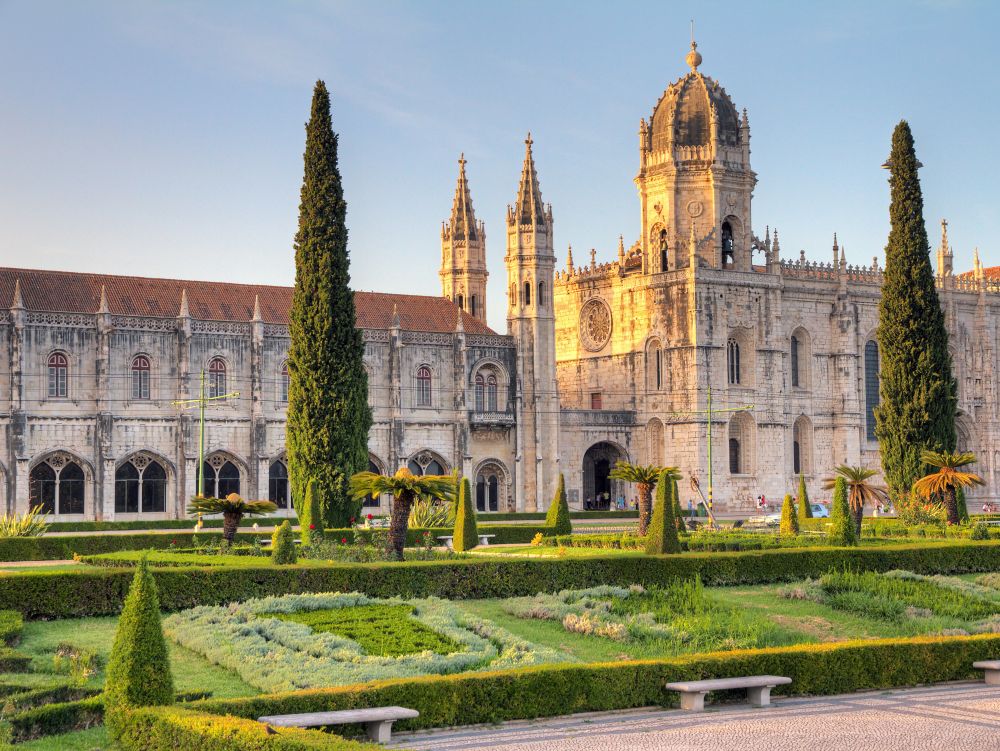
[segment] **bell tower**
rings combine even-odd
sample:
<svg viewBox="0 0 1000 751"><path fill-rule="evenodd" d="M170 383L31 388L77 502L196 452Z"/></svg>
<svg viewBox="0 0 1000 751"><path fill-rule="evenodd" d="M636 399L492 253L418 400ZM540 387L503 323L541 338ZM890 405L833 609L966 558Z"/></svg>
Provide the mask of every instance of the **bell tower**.
<svg viewBox="0 0 1000 751"><path fill-rule="evenodd" d="M450 220L442 224L442 260L439 274L442 282L442 295L453 301L461 308L486 323L486 288L488 273L486 265L485 238L484 224L476 221L465 169L466 161L463 153L459 160L459 175Z"/></svg>
<svg viewBox="0 0 1000 751"><path fill-rule="evenodd" d="M693 227L697 249L695 257L698 266L750 271L752 247L751 201L757 175L750 168L750 131L746 110L741 115L721 85L698 71L703 59L693 39L685 60L690 69L685 76L670 84L658 102L648 122L640 121L640 169L635 181L640 195L644 273L655 274L691 265L689 247Z"/></svg>

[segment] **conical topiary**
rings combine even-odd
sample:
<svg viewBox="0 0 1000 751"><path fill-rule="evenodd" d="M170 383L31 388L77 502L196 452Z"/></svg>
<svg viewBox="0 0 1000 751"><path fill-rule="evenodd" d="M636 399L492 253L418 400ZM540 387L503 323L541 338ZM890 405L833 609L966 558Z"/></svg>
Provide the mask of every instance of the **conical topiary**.
<svg viewBox="0 0 1000 751"><path fill-rule="evenodd" d="M297 562L297 555L292 528L290 522L286 519L275 530L272 535L272 550L271 555L273 563L277 565L282 565L293 564Z"/></svg>
<svg viewBox="0 0 1000 751"><path fill-rule="evenodd" d="M671 484L671 494L673 502L673 514L676 530L680 533L685 533L686 527L682 508L679 496L679 492L677 478L672 476L670 480Z"/></svg>
<svg viewBox="0 0 1000 751"><path fill-rule="evenodd" d="M810 501L808 495L803 475L800 474L796 502L796 507L799 520L809 519L813 518Z"/></svg>
<svg viewBox="0 0 1000 751"><path fill-rule="evenodd" d="M106 722L113 738L117 733L117 712L133 707L173 704L175 697L168 652L162 629L156 583L148 569L147 559L143 557L139 562L121 613L107 665L103 702L106 712Z"/></svg>
<svg viewBox="0 0 1000 751"><path fill-rule="evenodd" d="M548 510L546 517L546 525L552 529L552 534L558 536L572 534L572 528L565 488L564 476L560 472L558 487L554 498Z"/></svg>
<svg viewBox="0 0 1000 751"><path fill-rule="evenodd" d="M793 536L799 534L799 525L794 502L791 494L785 494L783 502L779 530L779 534Z"/></svg>
<svg viewBox="0 0 1000 751"><path fill-rule="evenodd" d="M465 478L461 481L457 503L457 508L453 538L453 549L458 552L469 550L477 546L479 540L475 511L472 501L471 487L469 479Z"/></svg>
<svg viewBox="0 0 1000 751"><path fill-rule="evenodd" d="M674 507L676 484L667 472L662 472L656 486L656 493L652 517L646 536L646 553L653 554L680 553L680 544L674 517Z"/></svg>
<svg viewBox="0 0 1000 751"><path fill-rule="evenodd" d="M319 486L315 480L310 480L307 486L306 496L301 506L301 513L299 519L301 540L304 545L309 545L323 540L323 520Z"/></svg>
<svg viewBox="0 0 1000 751"><path fill-rule="evenodd" d="M858 544L858 540L853 516L849 506L846 481L843 477L838 475L835 480L832 503L830 541L835 545L853 546Z"/></svg>

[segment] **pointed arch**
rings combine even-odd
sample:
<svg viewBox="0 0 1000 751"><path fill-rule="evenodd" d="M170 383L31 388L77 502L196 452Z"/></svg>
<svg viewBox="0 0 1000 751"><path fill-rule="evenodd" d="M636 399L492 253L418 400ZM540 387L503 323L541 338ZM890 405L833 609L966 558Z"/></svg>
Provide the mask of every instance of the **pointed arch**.
<svg viewBox="0 0 1000 751"><path fill-rule="evenodd" d="M728 429L728 442L729 470L731 475L749 475L754 473L755 448L755 435L756 425L750 413L743 411L734 413L729 422Z"/></svg>
<svg viewBox="0 0 1000 751"><path fill-rule="evenodd" d="M800 415L794 422L792 428L792 474L797 475L809 475L814 472L813 463L813 427L810 418L805 415Z"/></svg>

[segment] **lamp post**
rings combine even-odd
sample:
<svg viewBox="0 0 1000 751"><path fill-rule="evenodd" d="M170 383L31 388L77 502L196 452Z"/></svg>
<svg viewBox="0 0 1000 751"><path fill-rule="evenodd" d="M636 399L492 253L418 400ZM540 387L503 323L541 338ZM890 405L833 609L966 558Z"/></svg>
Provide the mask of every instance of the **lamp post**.
<svg viewBox="0 0 1000 751"><path fill-rule="evenodd" d="M203 475L205 440L205 407L208 402L233 398L240 396L240 391L235 391L220 395L205 397L205 372L203 368L200 375L200 395L197 399L180 400L172 401L173 405L187 409L197 407L199 411L199 460L196 472L196 495L200 496L204 493Z"/></svg>

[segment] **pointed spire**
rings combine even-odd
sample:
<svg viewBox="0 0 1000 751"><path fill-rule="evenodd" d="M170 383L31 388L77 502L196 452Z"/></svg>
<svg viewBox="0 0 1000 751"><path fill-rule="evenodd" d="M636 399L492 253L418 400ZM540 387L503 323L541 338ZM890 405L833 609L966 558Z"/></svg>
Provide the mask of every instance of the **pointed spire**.
<svg viewBox="0 0 1000 751"><path fill-rule="evenodd" d="M945 254L949 254L949 246L947 230L948 226L948 222L946 218L941 220L942 231L941 248Z"/></svg>
<svg viewBox="0 0 1000 751"><path fill-rule="evenodd" d="M574 273L574 263L571 243L568 247L567 262L566 269L567 267L567 273L571 275Z"/></svg>
<svg viewBox="0 0 1000 751"><path fill-rule="evenodd" d="M984 278L984 272L982 264L979 255L978 250L978 246L974 250L973 264L974 268L974 272L975 278L980 280Z"/></svg>
<svg viewBox="0 0 1000 751"><path fill-rule="evenodd" d="M465 240L476 240L478 236L478 228L474 213L471 195L466 175L464 153L463 151L458 162L460 167L450 221L451 234L454 239Z"/></svg>
<svg viewBox="0 0 1000 751"><path fill-rule="evenodd" d="M540 225L545 223L545 213L535 166L533 160L532 146L533 141L529 132L525 141L526 148L525 156L514 214L517 224L536 224Z"/></svg>
<svg viewBox="0 0 1000 751"><path fill-rule="evenodd" d="M780 248L779 237L777 228L775 228L773 235L772 249L775 259L778 260L780 259Z"/></svg>
<svg viewBox="0 0 1000 751"><path fill-rule="evenodd" d="M15 285L12 299L11 310L24 310L25 308L19 278L15 279Z"/></svg>
<svg viewBox="0 0 1000 751"><path fill-rule="evenodd" d="M100 294L99 305L97 312L99 314L106 314L110 313L107 299L105 285L102 285Z"/></svg>
<svg viewBox="0 0 1000 751"><path fill-rule="evenodd" d="M400 320L397 306L394 302L392 317L392 328L399 329L400 327Z"/></svg>
<svg viewBox="0 0 1000 751"><path fill-rule="evenodd" d="M182 289L182 292L180 306L178 317L183 318L189 318L190 316L187 294L186 289Z"/></svg>
<svg viewBox="0 0 1000 751"><path fill-rule="evenodd" d="M255 322L262 322L262 317L260 308L259 297L258 293L255 297L252 319Z"/></svg>
<svg viewBox="0 0 1000 751"><path fill-rule="evenodd" d="M624 267L625 259L625 253L623 241L623 237L621 234L619 238L618 253L618 258L620 266Z"/></svg>
<svg viewBox="0 0 1000 751"><path fill-rule="evenodd" d="M846 247L842 246L840 249L840 255L839 262L842 269L846 269L846 258L845 251Z"/></svg>
<svg viewBox="0 0 1000 751"><path fill-rule="evenodd" d="M833 245L832 249L833 253L833 265L836 266L838 265L839 257L839 252L838 241L836 232L834 232L833 239Z"/></svg>

